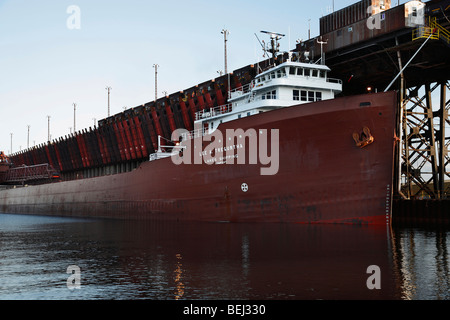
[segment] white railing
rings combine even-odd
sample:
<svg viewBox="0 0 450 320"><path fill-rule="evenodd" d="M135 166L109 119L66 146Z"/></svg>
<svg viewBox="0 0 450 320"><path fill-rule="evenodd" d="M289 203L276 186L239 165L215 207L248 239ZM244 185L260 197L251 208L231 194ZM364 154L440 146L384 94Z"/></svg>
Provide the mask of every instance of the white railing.
<svg viewBox="0 0 450 320"><path fill-rule="evenodd" d="M327 78L327 82L341 84L342 86L342 80L340 79L331 78Z"/></svg>
<svg viewBox="0 0 450 320"><path fill-rule="evenodd" d="M195 113L195 121L211 118L216 116L225 114L229 113L233 111L233 107L232 103L223 105L212 108L206 109ZM233 98L252 92L254 85L254 81L251 82L243 86L238 87L230 92L231 97ZM272 96L270 92L265 94L264 98L261 96L255 97L254 93L252 94L247 102L265 99L277 99L276 95ZM326 78L326 82L331 83L342 85L342 80L333 78ZM285 74L284 77L288 77ZM323 78L320 79L324 80Z"/></svg>
<svg viewBox="0 0 450 320"><path fill-rule="evenodd" d="M219 115L225 114L231 112L233 108L231 103L228 104L208 109L205 109L201 111L195 113L195 121L199 120L213 117Z"/></svg>
<svg viewBox="0 0 450 320"><path fill-rule="evenodd" d="M249 83L234 89L229 92L232 94L238 92L242 94L244 94L250 92L254 86L254 81L252 81Z"/></svg>
<svg viewBox="0 0 450 320"><path fill-rule="evenodd" d="M207 132L206 133L207 129L203 128L199 128L188 132L182 133L181 136L183 140L183 141L191 139L193 139L204 136Z"/></svg>

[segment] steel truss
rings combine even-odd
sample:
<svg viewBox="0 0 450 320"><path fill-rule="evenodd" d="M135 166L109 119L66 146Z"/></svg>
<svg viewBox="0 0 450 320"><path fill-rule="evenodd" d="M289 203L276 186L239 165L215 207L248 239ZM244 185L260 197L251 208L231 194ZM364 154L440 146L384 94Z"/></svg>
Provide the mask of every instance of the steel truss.
<svg viewBox="0 0 450 320"><path fill-rule="evenodd" d="M450 177L448 167L450 160L448 151L450 143L450 123L449 118L450 100L447 100L450 85L448 80L443 82L433 83L427 83L407 89L405 96L400 103L401 113L399 133L401 137L399 165L399 194L404 198L410 199L419 198L444 199L448 198L450 194L450 184L446 183Z"/></svg>

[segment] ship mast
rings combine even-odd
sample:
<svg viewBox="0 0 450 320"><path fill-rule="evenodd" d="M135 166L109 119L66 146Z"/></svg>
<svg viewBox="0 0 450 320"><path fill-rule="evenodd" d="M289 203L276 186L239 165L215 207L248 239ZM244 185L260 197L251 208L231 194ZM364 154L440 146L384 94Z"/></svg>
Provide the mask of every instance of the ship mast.
<svg viewBox="0 0 450 320"><path fill-rule="evenodd" d="M270 47L268 46L266 47L264 40L262 41L264 45L263 49L266 53L267 51L271 53L275 65L277 61L277 54L279 50L280 45L278 41L283 37L286 36L283 34L266 31L259 31L262 33L269 34L270 36Z"/></svg>

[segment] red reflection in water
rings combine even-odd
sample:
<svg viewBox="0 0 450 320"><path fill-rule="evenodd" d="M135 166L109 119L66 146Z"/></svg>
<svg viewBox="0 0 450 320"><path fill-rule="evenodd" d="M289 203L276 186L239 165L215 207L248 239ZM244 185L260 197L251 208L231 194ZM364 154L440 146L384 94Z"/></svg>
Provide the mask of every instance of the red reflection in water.
<svg viewBox="0 0 450 320"><path fill-rule="evenodd" d="M177 224L141 224L139 228L122 235L137 239L144 251L148 252L148 269L158 274L156 268L167 268L167 272L161 272L161 278L152 282L165 283L169 287L173 287L171 299L397 299L399 296L393 269L391 241L391 233L388 228L344 225L296 225L274 224L249 224L181 223ZM368 266L377 266L378 273L368 272ZM368 288L368 283L374 285L381 286L380 290ZM152 280L148 284L151 290Z"/></svg>

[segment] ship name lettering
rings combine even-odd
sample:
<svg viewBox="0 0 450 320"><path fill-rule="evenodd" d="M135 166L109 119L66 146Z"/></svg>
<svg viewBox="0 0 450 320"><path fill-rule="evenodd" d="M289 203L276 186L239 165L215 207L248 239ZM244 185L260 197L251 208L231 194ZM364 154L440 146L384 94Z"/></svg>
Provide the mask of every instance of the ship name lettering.
<svg viewBox="0 0 450 320"><path fill-rule="evenodd" d="M279 129L261 129L257 130L250 128L244 131L243 129L225 129L225 138L220 130L216 130L209 134L193 139L182 139L190 134L186 129L180 128L173 131L171 138L172 141L181 141L180 146L184 151L171 157L173 163L177 165L184 164L220 164L224 163L229 164L261 164L260 175L274 175L278 173L279 167ZM204 149L203 142L209 142ZM191 152L196 149L197 152ZM245 153L248 148L248 154ZM196 129L201 131L201 128Z"/></svg>
<svg viewBox="0 0 450 320"><path fill-rule="evenodd" d="M243 145L241 144L234 144L234 145L223 147L215 148L214 151L216 153L220 153L224 152L238 149L243 148ZM213 151L213 149L210 149L209 152L205 150L206 151L199 152L199 156L201 157L203 156L212 155ZM221 158L223 158L222 156Z"/></svg>

